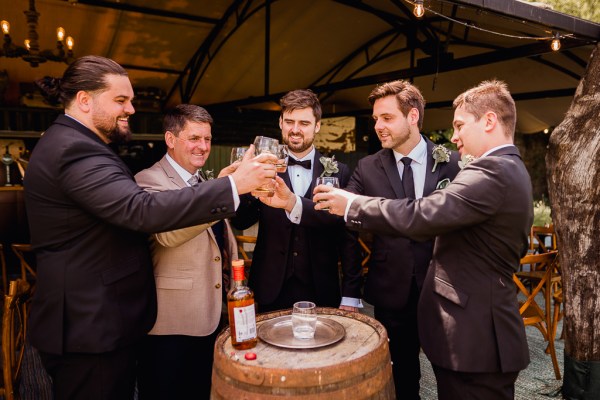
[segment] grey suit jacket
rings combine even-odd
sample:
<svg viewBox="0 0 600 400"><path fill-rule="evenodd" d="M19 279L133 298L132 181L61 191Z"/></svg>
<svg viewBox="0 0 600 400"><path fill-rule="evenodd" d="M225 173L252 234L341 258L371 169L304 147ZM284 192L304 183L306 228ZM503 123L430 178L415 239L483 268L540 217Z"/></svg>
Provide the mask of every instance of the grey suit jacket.
<svg viewBox="0 0 600 400"><path fill-rule="evenodd" d="M223 256L220 251L213 232L209 227L214 224L209 223L167 232L152 234L151 245L155 281L157 290L158 310L155 324L149 334L158 335L171 335L206 336L214 332L220 320L222 305L222 266ZM187 185L164 156L151 167L136 174L135 179L140 186L149 191L162 191L186 188ZM224 220L225 226L228 260L237 258L238 254L236 242L228 221Z"/></svg>
<svg viewBox="0 0 600 400"><path fill-rule="evenodd" d="M490 156L475 160L459 173L456 178L446 189L433 192L430 196L414 201L358 197L352 204L348 216L348 226L389 235L404 235L420 241L437 236L433 257L420 298L418 312L420 341L425 352L432 364L456 371L471 372L505 372L522 370L530 363L523 323L518 311L516 292L512 276L527 248L527 237L533 218L531 182L516 146L495 150Z"/></svg>

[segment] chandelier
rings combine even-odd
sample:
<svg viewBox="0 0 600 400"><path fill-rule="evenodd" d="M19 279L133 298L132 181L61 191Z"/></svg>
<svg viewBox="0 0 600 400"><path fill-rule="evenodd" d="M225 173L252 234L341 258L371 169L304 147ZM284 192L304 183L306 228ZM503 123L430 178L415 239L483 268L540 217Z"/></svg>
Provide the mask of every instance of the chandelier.
<svg viewBox="0 0 600 400"><path fill-rule="evenodd" d="M74 59L73 55L74 39L70 36L65 37L65 29L59 26L56 31L56 35L57 41L55 49L44 50L40 50L38 40L39 36L37 32L39 14L35 7L35 0L29 0L29 9L25 12L28 29L27 39L24 42L24 46L19 46L14 44L10 35L10 23L4 19L0 23L4 39L3 45L0 49L0 56L15 58L20 57L27 62L33 67L37 67L42 63L47 61L64 62L68 64ZM65 50L65 44L67 49Z"/></svg>

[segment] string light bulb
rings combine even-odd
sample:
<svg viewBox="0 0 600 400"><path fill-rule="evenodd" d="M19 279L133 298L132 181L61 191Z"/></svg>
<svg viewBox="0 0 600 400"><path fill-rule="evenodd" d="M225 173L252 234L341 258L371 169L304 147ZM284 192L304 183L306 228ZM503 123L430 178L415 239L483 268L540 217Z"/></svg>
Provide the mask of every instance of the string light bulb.
<svg viewBox="0 0 600 400"><path fill-rule="evenodd" d="M62 42L65 36L65 32L64 28L60 27L58 27L56 33L57 31L57 40Z"/></svg>
<svg viewBox="0 0 600 400"><path fill-rule="evenodd" d="M557 51L560 50L561 46L560 37L559 33L556 32L550 46L553 51Z"/></svg>
<svg viewBox="0 0 600 400"><path fill-rule="evenodd" d="M24 44L27 50L29 51L31 46L30 45L30 41L29 39L25 39L24 42Z"/></svg>
<svg viewBox="0 0 600 400"><path fill-rule="evenodd" d="M423 4L423 0L415 0L414 4L414 8L413 13L415 16L415 17L419 18L423 17L425 13L425 9Z"/></svg>
<svg viewBox="0 0 600 400"><path fill-rule="evenodd" d="M66 44L69 51L72 51L74 46L74 39L70 36L69 35L66 39Z"/></svg>
<svg viewBox="0 0 600 400"><path fill-rule="evenodd" d="M2 31L4 35L8 35L10 31L10 24L8 21L4 20L3 19L0 23Z"/></svg>

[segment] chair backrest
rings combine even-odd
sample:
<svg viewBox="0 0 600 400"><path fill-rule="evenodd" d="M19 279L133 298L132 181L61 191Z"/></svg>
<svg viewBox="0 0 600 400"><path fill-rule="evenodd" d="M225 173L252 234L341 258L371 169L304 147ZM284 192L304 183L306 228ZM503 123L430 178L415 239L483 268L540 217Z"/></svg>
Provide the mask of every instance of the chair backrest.
<svg viewBox="0 0 600 400"><path fill-rule="evenodd" d="M0 244L0 259L2 286L2 293L3 295L7 293L8 287L7 277L6 262L4 254L3 244L1 242Z"/></svg>
<svg viewBox="0 0 600 400"><path fill-rule="evenodd" d="M255 244L257 240L256 236L252 236L236 235L235 238L237 242L239 255L240 254L245 262L246 267L251 265L251 259L250 257L245 250L244 245L245 244Z"/></svg>
<svg viewBox="0 0 600 400"><path fill-rule="evenodd" d="M549 225L548 227L544 226L532 226L530 231L529 244L529 248L532 250L536 250L540 253L543 253L554 250L557 250L557 244L555 231L553 225ZM545 241L546 237L550 237L550 245L548 246Z"/></svg>
<svg viewBox="0 0 600 400"><path fill-rule="evenodd" d="M27 326L27 301L29 300L31 292L31 287L26 280L19 279L10 282L8 293L4 297L4 303L2 321L2 352L3 374L3 384L0 392L4 397L5 400L12 400L18 396L20 376L25 349L25 345Z"/></svg>
<svg viewBox="0 0 600 400"><path fill-rule="evenodd" d="M20 261L21 271L21 279L23 279L32 282L36 280L37 274L35 268L31 265L26 256L27 252L32 254L32 248L30 244L22 244L14 243L10 245L14 253Z"/></svg>

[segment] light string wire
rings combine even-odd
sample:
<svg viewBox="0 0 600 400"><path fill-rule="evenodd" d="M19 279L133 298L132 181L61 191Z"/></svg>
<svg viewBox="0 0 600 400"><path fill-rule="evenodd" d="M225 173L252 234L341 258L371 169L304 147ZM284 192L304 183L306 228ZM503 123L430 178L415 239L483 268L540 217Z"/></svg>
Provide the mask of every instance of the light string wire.
<svg viewBox="0 0 600 400"><path fill-rule="evenodd" d="M557 32L558 36L555 33L551 36L544 37L532 36L522 36L503 33L480 27L474 24L465 22L445 15L431 9L422 4L423 7L426 11L450 21L460 24L466 27L474 29L495 35L517 39L526 40L532 40L545 41L557 39L570 38L584 40L577 37L573 34L562 34ZM414 6L415 6L415 2L408 0L404 0Z"/></svg>

